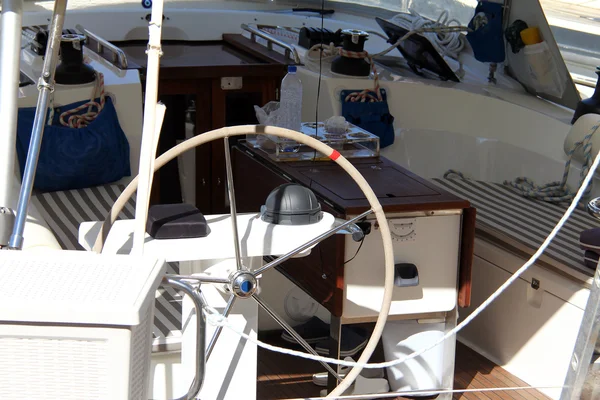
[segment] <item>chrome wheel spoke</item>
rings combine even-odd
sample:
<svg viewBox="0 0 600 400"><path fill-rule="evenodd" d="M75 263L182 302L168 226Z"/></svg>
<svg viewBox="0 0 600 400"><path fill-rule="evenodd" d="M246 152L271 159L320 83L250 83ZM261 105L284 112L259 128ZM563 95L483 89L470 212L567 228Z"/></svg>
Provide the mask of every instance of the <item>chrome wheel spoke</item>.
<svg viewBox="0 0 600 400"><path fill-rule="evenodd" d="M233 179L229 141L228 137L224 137L224 143L225 159L229 201L230 207L230 212L232 224L234 244L237 271L242 270L242 264L240 246L238 235L237 222L237 213L235 199L235 193Z"/></svg>
<svg viewBox="0 0 600 400"><path fill-rule="evenodd" d="M206 360L208 360L222 331L223 327L219 325L216 329L210 341L206 350ZM236 296L232 294L229 299L227 303L223 312L223 316L226 318L228 317L235 302Z"/></svg>
<svg viewBox="0 0 600 400"><path fill-rule="evenodd" d="M318 353L282 318L272 309L257 295L253 294L252 296L257 303L291 336L308 352L314 355L318 356ZM337 372L328 364L320 361L327 371L333 375L338 381L342 380L339 376Z"/></svg>
<svg viewBox="0 0 600 400"><path fill-rule="evenodd" d="M303 251L308 249L333 235L339 231L354 223L361 220L373 212L371 209L359 215L327 231L284 255L279 257L253 272L257 276L270 269L288 260Z"/></svg>
<svg viewBox="0 0 600 400"><path fill-rule="evenodd" d="M217 277L206 275L175 275L176 279L187 281L195 281L201 283L208 283L225 284L229 284L230 280L229 278L225 278ZM169 276L171 275L166 275Z"/></svg>

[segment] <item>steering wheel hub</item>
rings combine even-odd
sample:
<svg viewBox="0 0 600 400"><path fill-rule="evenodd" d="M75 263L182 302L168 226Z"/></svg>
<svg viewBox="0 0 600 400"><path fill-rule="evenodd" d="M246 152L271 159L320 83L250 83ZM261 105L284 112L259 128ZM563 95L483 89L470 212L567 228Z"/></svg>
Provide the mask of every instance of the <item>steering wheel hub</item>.
<svg viewBox="0 0 600 400"><path fill-rule="evenodd" d="M236 297L243 298L248 298L252 296L256 291L258 286L257 281L255 277L252 273L245 271L235 271L230 277L230 290Z"/></svg>

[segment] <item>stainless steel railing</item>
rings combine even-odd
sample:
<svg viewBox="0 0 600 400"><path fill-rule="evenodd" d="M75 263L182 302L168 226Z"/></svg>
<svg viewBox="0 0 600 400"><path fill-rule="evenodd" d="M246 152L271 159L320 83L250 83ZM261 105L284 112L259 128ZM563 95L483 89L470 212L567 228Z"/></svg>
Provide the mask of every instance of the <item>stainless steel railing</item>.
<svg viewBox="0 0 600 400"><path fill-rule="evenodd" d="M96 42L96 52L101 56L105 49L112 54L112 61L118 68L123 69L127 69L128 65L127 57L123 50L97 35L81 26L82 25L76 25L76 28L88 38L90 38Z"/></svg>
<svg viewBox="0 0 600 400"><path fill-rule="evenodd" d="M292 59L295 63L300 64L301 60L299 55L295 47L288 43L282 41L259 29L242 23L241 28L244 30L250 32L251 36L251 40L256 41L256 37L259 37L267 41L267 48L272 49L274 44L285 49L285 57Z"/></svg>

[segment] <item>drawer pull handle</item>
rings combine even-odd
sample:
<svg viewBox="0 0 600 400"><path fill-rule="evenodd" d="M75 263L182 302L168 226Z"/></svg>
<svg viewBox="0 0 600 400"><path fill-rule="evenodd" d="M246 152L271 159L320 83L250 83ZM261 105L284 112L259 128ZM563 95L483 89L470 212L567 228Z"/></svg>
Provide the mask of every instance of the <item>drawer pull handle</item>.
<svg viewBox="0 0 600 400"><path fill-rule="evenodd" d="M395 264L395 273L394 280L395 286L400 287L407 287L418 286L419 282L419 278L418 269L415 264L405 263Z"/></svg>

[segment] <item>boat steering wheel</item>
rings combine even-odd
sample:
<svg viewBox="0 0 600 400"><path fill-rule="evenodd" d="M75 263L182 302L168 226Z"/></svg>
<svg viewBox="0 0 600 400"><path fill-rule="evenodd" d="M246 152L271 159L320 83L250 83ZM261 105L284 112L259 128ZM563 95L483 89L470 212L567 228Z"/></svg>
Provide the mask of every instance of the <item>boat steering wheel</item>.
<svg viewBox="0 0 600 400"><path fill-rule="evenodd" d="M316 355L315 350L308 344L280 317L268 306L256 292L260 275L280 264L299 253L316 245L321 241L354 222L359 220L372 213L376 216L383 242L385 275L383 302L373 332L355 366L341 379L335 370L328 364L322 362L326 369L342 382L326 398L334 398L343 395L363 369L361 365L368 362L377 345L386 322L390 307L393 289L394 259L390 230L383 209L371 187L355 167L337 151L314 138L296 131L270 126L248 125L221 128L198 135L183 142L166 152L155 160L154 173L168 162L187 151L214 140L223 139L224 143L235 253L237 270L227 277L222 278L197 276L196 280L201 283L225 283L231 293L223 313L227 317L237 299L253 299L268 313L293 337L309 352ZM237 224L233 178L229 145L229 137L248 134L269 135L289 139L305 145L327 156L341 167L354 181L360 188L370 204L371 209L339 226L333 228L292 251L253 271L243 269L237 232ZM106 238L111 227L126 203L136 190L138 185L138 176L128 185L114 204L110 214L104 222L92 251L101 252ZM206 360L210 356L223 327L218 325L206 349Z"/></svg>

